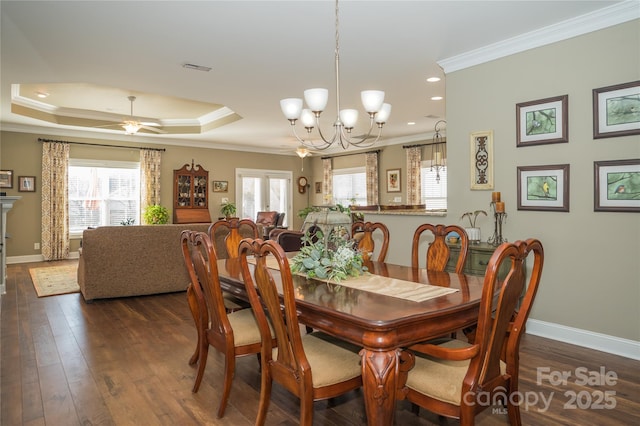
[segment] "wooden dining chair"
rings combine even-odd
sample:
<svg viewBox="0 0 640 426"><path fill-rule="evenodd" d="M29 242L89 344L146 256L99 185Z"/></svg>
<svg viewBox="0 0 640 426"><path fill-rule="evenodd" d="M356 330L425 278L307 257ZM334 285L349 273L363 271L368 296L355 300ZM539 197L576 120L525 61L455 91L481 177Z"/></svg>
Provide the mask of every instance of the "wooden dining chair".
<svg viewBox="0 0 640 426"><path fill-rule="evenodd" d="M240 241L244 238L260 238L259 229L256 223L250 219L245 219L231 218L229 219L219 220L211 224L208 231L209 236L214 245L218 259L233 258L238 258L238 248Z"/></svg>
<svg viewBox="0 0 640 426"><path fill-rule="evenodd" d="M384 262L385 260L389 245L389 230L383 223L377 222L367 222L359 221L353 223L352 226L351 233L352 237L358 241L357 247L361 252L364 261L372 260L371 258L373 255L375 247L374 233L378 229L382 235L382 244L377 259L378 262Z"/></svg>
<svg viewBox="0 0 640 426"><path fill-rule="evenodd" d="M297 314L295 293L289 264L284 251L276 242L246 239L240 243L240 254L242 273L249 299L256 316L262 337L262 357L260 399L256 425L264 425L270 401L273 379L300 399L300 425L311 425L313 421L313 402L338 396L362 386L362 381L359 348L320 332L315 332L302 335ZM277 265L282 288L282 299L279 293L274 275L267 265L267 257ZM269 323L273 326L277 342L277 348L273 348L269 335ZM253 255L255 260L254 273L250 271L247 256Z"/></svg>
<svg viewBox="0 0 640 426"><path fill-rule="evenodd" d="M190 258L192 266L190 273L192 280L191 285L193 292L202 296L196 299L198 311L197 325L198 335L198 350L195 356L198 366L196 377L192 391L198 392L207 363L209 346L213 347L224 355L224 378L222 386L222 395L217 414L218 418L223 417L230 393L235 369L236 357L255 354L259 357L262 340L254 314L250 308L228 313L225 307L223 295L218 276L217 259L211 240L205 232L184 231L182 234L183 250ZM274 345L276 340L271 340Z"/></svg>
<svg viewBox="0 0 640 426"><path fill-rule="evenodd" d="M510 425L520 425L518 382L519 366L519 345L540 281L544 256L542 244L536 238L512 243L504 243L497 248L490 260L484 282L474 344L456 340L449 340L442 343L417 344L402 352L399 377L401 385L398 392L398 398L407 400L441 416L459 418L461 425L472 425L477 414L492 405L493 400L507 406ZM525 282L525 261L531 252L533 256L533 266L529 282ZM504 261L511 266L504 280L500 279L499 270ZM525 292L519 310L517 304L524 290Z"/></svg>
<svg viewBox="0 0 640 426"><path fill-rule="evenodd" d="M449 260L450 256L450 250L445 241L446 236L453 231L460 235L460 247L459 256L456 264L455 273L462 273L464 268L467 255L469 242L467 234L462 227L455 225L435 225L426 223L421 225L415 230L412 243L412 267L419 268L419 252L421 235L426 231L430 231L433 235L433 241L428 245L426 257L426 270L444 271Z"/></svg>

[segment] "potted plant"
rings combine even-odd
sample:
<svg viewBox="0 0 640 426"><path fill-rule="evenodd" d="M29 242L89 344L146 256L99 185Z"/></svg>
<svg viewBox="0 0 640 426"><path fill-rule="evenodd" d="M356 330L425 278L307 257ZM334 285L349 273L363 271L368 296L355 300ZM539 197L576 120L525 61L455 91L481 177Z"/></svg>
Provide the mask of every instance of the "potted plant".
<svg viewBox="0 0 640 426"><path fill-rule="evenodd" d="M235 216L237 211L237 209L234 202L227 202L225 203L221 204L221 208L220 212L228 219Z"/></svg>
<svg viewBox="0 0 640 426"><path fill-rule="evenodd" d="M153 225L162 224L166 224L170 221L170 217L168 209L160 205L148 205L145 209L143 214L143 218L146 224Z"/></svg>
<svg viewBox="0 0 640 426"><path fill-rule="evenodd" d="M487 216L487 212L483 210L477 210L473 211L466 212L461 216L460 220L462 220L466 217L469 221L470 227L464 229L467 234L470 242L475 244L479 244L481 239L480 228L477 227L476 224L478 216L482 214L482 215Z"/></svg>

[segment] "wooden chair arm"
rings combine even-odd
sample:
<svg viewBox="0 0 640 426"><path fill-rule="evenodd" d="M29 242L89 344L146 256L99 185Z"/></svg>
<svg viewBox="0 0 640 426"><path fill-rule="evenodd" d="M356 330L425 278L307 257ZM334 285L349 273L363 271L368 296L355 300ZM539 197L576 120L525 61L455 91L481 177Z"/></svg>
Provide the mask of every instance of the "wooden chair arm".
<svg viewBox="0 0 640 426"><path fill-rule="evenodd" d="M428 343L419 343L408 347L409 350L438 358L447 360L460 361L470 359L476 356L479 352L480 347L476 344L463 348L448 348Z"/></svg>

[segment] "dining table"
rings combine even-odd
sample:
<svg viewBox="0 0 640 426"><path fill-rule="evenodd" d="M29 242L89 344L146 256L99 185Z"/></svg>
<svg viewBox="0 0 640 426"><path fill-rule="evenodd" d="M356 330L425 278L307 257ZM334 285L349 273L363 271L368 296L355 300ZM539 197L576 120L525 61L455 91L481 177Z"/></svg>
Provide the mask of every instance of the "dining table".
<svg viewBox="0 0 640 426"><path fill-rule="evenodd" d="M401 351L412 344L448 335L477 322L484 278L480 276L432 271L425 269L374 261L364 263L368 270L365 277L352 278L336 283L311 278L298 274L293 274L293 283L296 296L296 306L300 323L348 341L361 347L363 383L363 395L368 425L392 425L394 421ZM242 277L239 258L218 260L218 270L221 287L225 291L247 301L245 285ZM281 285L280 272L274 269L272 273L276 285Z"/></svg>

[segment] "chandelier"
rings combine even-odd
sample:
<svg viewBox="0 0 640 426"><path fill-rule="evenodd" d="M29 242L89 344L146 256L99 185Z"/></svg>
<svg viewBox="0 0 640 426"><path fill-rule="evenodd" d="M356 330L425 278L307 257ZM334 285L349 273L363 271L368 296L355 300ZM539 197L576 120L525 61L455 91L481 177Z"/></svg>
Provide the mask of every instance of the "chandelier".
<svg viewBox="0 0 640 426"><path fill-rule="evenodd" d="M328 98L328 90L321 88L308 89L304 91L304 98L307 108L303 109L303 101L299 98L287 98L280 101L282 112L289 121L292 127L294 135L301 144L307 147L320 150L325 150L337 142L344 150L350 146L361 147L367 147L373 145L380 137L382 133L382 128L390 115L391 105L384 102L384 91L374 90L366 90L361 92L361 99L364 109L368 113L370 122L368 133L356 137L351 134L358 118L358 111L354 109L340 109L339 55L339 16L338 0L335 1L335 70L336 92L336 106L337 116L333 125L333 135L326 137L320 127L320 117L327 104ZM321 140L305 140L297 134L295 124L300 119L309 136L315 127L318 126L318 134ZM377 136L373 137L374 122L378 128Z"/></svg>
<svg viewBox="0 0 640 426"><path fill-rule="evenodd" d="M440 181L440 170L444 171L446 167L445 163L446 159L446 141L444 141L439 131L440 130L438 126L441 124L446 124L446 120L440 120L435 123L434 130L435 131L431 145L431 165L430 170L433 171L435 167L436 175L436 182L439 183Z"/></svg>

